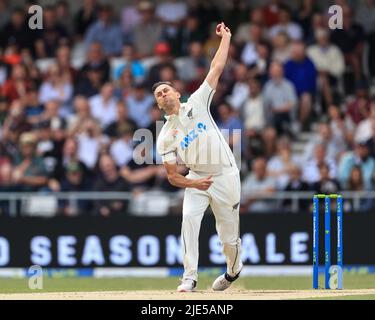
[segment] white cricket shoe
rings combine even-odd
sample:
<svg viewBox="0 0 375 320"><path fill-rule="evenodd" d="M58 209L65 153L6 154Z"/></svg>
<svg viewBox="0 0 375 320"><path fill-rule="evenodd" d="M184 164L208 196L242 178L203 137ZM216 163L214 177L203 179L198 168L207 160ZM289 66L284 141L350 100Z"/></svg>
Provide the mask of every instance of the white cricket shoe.
<svg viewBox="0 0 375 320"><path fill-rule="evenodd" d="M197 281L190 279L186 278L188 279L183 279L181 280L181 284L177 287L177 291L180 292L191 292L195 291L196 285L197 285Z"/></svg>
<svg viewBox="0 0 375 320"><path fill-rule="evenodd" d="M233 282L238 278L241 271L234 277L229 276L226 272L218 277L213 283L212 285L212 289L215 291L223 291L230 287Z"/></svg>

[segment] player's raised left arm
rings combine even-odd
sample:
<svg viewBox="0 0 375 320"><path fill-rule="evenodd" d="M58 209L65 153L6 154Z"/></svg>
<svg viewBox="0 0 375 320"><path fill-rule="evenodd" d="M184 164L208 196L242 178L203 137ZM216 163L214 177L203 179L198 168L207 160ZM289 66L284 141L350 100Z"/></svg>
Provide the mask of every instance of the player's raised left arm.
<svg viewBox="0 0 375 320"><path fill-rule="evenodd" d="M209 72L206 77L206 80L212 89L216 89L219 79L224 69L226 63L230 45L231 33L230 29L222 22L216 26L216 34L221 37L221 41L218 49L211 63Z"/></svg>

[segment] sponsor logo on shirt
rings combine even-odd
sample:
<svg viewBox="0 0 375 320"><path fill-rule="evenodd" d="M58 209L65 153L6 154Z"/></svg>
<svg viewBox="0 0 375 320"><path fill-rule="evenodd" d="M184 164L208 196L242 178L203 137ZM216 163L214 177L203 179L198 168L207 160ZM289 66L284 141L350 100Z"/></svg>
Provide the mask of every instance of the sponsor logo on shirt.
<svg viewBox="0 0 375 320"><path fill-rule="evenodd" d="M196 140L201 133L207 130L207 128L205 124L201 122L199 122L194 129L189 132L183 139L180 143L180 148L181 146L182 151L184 151L190 146L192 142Z"/></svg>

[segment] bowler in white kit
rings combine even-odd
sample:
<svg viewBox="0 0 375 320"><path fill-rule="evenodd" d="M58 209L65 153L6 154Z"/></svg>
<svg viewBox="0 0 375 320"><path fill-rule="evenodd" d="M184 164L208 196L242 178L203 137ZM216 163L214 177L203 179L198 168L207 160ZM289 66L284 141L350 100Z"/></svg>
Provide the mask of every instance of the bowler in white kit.
<svg viewBox="0 0 375 320"><path fill-rule="evenodd" d="M226 64L231 36L230 29L223 23L219 23L216 29L216 33L221 39L219 47L211 63L209 72L198 90L192 94L186 103L180 103L180 93L168 82L159 82L154 84L152 89L158 105L166 114L166 121L158 137L157 144L157 150L161 156L168 175L168 179L171 184L185 189L183 205L183 215L181 235L182 243L184 272L181 283L177 289L180 293L194 291L198 280L198 242L201 223L205 210L210 206L214 214L216 222L216 228L223 247L223 252L226 257L227 271L216 279L212 285L213 290L225 290L237 279L242 269L241 254L241 243L239 232L240 176L232 151L212 118L209 107L220 77ZM177 156L184 162L189 169L188 175L184 176L177 172Z"/></svg>

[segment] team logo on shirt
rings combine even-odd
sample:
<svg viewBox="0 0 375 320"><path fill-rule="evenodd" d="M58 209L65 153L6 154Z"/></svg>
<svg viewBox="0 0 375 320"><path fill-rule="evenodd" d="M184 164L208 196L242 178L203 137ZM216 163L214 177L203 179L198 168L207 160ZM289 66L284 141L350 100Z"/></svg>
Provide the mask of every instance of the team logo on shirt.
<svg viewBox="0 0 375 320"><path fill-rule="evenodd" d="M192 110L191 108L190 110L187 114L187 116L191 121L193 119Z"/></svg>
<svg viewBox="0 0 375 320"><path fill-rule="evenodd" d="M192 142L196 140L201 133L207 130L207 126L203 123L201 122L197 124L196 127L187 134L180 143L180 148L181 146L182 151L184 151L190 146Z"/></svg>

